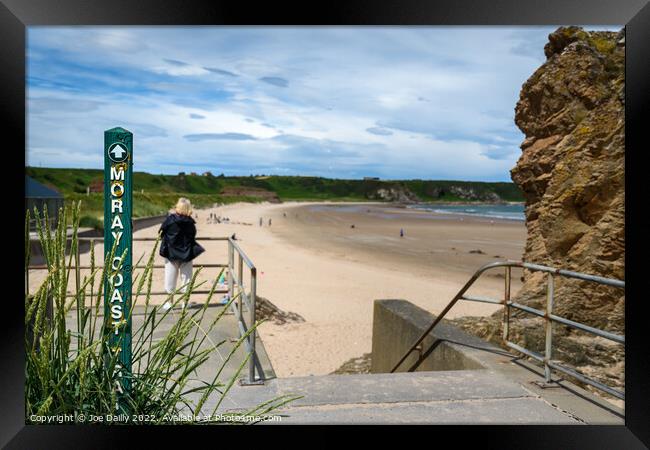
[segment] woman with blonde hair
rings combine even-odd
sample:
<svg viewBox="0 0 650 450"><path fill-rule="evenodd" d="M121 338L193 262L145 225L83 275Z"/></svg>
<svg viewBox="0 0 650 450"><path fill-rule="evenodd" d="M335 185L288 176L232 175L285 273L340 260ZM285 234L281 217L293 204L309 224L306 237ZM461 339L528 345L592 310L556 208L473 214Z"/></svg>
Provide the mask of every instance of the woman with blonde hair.
<svg viewBox="0 0 650 450"><path fill-rule="evenodd" d="M161 241L159 254L165 258L165 291L170 294L175 293L178 277L180 273L181 292L185 292L192 275L192 260L205 250L196 242L196 229L195 222L192 216L192 204L187 198L181 197L172 211L160 227ZM171 309L171 304L168 300L162 308Z"/></svg>

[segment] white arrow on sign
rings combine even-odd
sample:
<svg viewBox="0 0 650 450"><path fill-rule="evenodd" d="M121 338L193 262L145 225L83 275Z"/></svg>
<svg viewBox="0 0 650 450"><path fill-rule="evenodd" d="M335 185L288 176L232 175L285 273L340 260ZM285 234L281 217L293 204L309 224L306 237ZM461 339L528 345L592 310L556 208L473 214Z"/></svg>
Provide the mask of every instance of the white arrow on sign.
<svg viewBox="0 0 650 450"><path fill-rule="evenodd" d="M112 149L110 153L117 159L121 159L124 153L126 153L126 150L118 144Z"/></svg>

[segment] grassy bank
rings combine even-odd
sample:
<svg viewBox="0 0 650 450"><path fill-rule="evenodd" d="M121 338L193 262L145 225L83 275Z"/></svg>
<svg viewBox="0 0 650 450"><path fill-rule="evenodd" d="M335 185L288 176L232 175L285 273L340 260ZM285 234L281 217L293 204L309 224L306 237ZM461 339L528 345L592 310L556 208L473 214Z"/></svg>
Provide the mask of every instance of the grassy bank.
<svg viewBox="0 0 650 450"><path fill-rule="evenodd" d="M209 206L215 203L231 203L239 201L255 202L264 200L260 193L272 194L282 201L350 201L391 200L385 196L385 192L404 194L419 201L427 202L507 201L512 202L523 201L523 195L515 183L499 182L478 182L435 180L387 180L365 179L354 180L296 176L263 176L229 177L209 174L201 175L180 173L176 175L159 175L135 171L133 177L134 201L133 217L143 217L162 214L172 207L179 196L187 196L197 208ZM78 200L82 200L81 226L100 227L103 214L103 196L98 191L86 195L88 187L101 189L104 171L96 169L63 169L26 167L26 174L39 182L53 187L63 194L67 203ZM227 195L227 190L238 188L238 195Z"/></svg>

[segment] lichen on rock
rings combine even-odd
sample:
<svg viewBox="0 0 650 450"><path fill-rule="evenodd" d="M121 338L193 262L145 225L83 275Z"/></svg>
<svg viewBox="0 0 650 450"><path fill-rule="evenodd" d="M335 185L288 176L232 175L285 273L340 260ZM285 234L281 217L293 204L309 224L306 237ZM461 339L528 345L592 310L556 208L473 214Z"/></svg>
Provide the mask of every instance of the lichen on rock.
<svg viewBox="0 0 650 450"><path fill-rule="evenodd" d="M610 278L624 279L624 44L619 44L624 33L608 32L588 32L578 27L561 27L549 36L549 42L545 47L547 60L523 86L516 108L515 122L526 135L526 144L516 165L511 171L512 180L522 188L526 199L526 223L528 231L524 260ZM568 318L615 332L624 332L623 316L619 311L624 294L622 290L586 282L557 278L556 312ZM545 280L525 274L526 281L519 295L530 302L539 296L540 285L545 285Z"/></svg>

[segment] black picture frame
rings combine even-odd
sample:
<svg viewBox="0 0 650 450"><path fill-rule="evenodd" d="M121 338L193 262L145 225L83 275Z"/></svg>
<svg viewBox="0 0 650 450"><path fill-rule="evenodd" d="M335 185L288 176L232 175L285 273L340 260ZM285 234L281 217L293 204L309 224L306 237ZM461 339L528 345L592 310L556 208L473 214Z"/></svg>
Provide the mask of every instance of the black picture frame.
<svg viewBox="0 0 650 450"><path fill-rule="evenodd" d="M471 431L459 426L424 429L422 445L441 445L445 437L464 444L470 431L480 442L481 448L643 448L650 445L649 390L650 367L646 347L649 329L643 307L643 258L647 247L641 233L649 229L643 205L644 183L642 154L648 151L645 124L650 103L650 5L644 0L607 1L565 0L529 1L505 0L480 1L474 0L439 1L351 0L338 2L266 3L257 5L241 1L194 1L148 0L144 1L24 0L0 0L0 52L2 64L0 90L5 165L4 178L8 218L3 236L5 288L0 344L2 348L0 403L4 414L0 423L0 444L9 448L91 448L115 447L128 441L135 443L132 427L76 426L26 426L24 414L24 303L17 302L19 282L23 275L12 257L21 251L24 226L21 209L12 205L19 202L18 186L23 186L24 154L18 150L25 145L25 61L26 27L37 25L561 25L626 25L626 240L627 244L626 259L626 405L625 426L484 426ZM177 436L177 427L147 427L140 430L151 438ZM199 430L192 428L191 433L217 432L223 435L223 428L205 427ZM416 443L408 431L406 442ZM16 245L18 250L9 251L9 244Z"/></svg>

